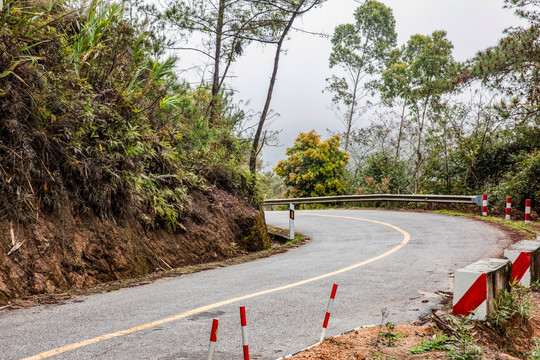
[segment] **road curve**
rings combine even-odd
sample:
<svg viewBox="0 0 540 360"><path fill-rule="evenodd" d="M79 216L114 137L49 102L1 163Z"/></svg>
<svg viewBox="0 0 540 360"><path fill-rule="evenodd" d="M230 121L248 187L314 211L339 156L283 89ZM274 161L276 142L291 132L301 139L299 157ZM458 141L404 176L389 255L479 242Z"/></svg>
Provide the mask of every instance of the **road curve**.
<svg viewBox="0 0 540 360"><path fill-rule="evenodd" d="M451 273L456 269L484 257L500 252L499 245L504 236L498 229L466 218L434 214L361 210L296 211L296 229L312 237L311 243L286 253L249 263L163 280L144 286L76 299L61 305L49 305L0 313L0 359L43 358L56 352L55 359L204 359L206 355L212 318L220 318L216 359L240 359L242 353L238 306L246 305L251 359L274 359L316 342L319 336L325 309L332 283L339 285L327 335L334 335L358 326L380 323L382 308L389 311L388 322L405 323L427 314L441 300L435 292L452 290ZM288 227L288 212L266 212L268 224Z"/></svg>

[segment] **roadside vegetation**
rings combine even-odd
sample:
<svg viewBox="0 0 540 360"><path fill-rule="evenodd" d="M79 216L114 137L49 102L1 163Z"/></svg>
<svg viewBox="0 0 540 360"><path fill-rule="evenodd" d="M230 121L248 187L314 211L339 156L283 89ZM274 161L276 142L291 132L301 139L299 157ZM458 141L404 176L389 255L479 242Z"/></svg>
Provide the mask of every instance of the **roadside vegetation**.
<svg viewBox="0 0 540 360"><path fill-rule="evenodd" d="M333 95L332 105L344 129L332 135L341 135L341 147L349 156L343 172L333 173L327 169L341 168L343 159L320 156L315 163L310 157L297 155L297 142L308 135L302 133L287 153L287 157L274 170L285 185L281 191L286 196L303 193L304 189L318 189L305 195L334 195L337 189L346 194L407 193L462 195L489 193L490 210L503 210L506 196L512 196L513 208L524 209L526 199L531 199L533 212L537 212L540 201L540 153L539 72L540 2L536 0L505 0L505 7L524 20L523 27L508 28L500 41L489 49L482 49L472 58L463 62L456 61L452 54L453 46L444 30L414 35L404 44L396 47L395 21L391 9L374 0L359 4L352 23L339 25L333 35L329 66L334 72L325 90ZM320 153L315 143L310 148L306 141L304 152ZM303 175L306 169L317 176ZM324 185L332 182L339 183L330 188ZM371 125L361 127L360 120ZM267 174L266 183L274 180ZM295 165L286 167L287 162Z"/></svg>
<svg viewBox="0 0 540 360"><path fill-rule="evenodd" d="M203 189L210 184L217 184L256 204L260 200L245 162L246 144L234 133L243 114L231 103L227 91L214 98L208 86L191 87L179 80L174 72L175 58L163 58L163 43L144 25L128 20L126 8L122 4L103 2L72 4L60 1L46 2L10 1L4 1L0 13L0 154L1 163L0 202L2 215L23 223L33 221L45 212L61 216L63 212L72 211L80 216L94 214L103 219L136 219L147 228L181 228L190 189ZM211 125L207 113L211 103L219 115Z"/></svg>

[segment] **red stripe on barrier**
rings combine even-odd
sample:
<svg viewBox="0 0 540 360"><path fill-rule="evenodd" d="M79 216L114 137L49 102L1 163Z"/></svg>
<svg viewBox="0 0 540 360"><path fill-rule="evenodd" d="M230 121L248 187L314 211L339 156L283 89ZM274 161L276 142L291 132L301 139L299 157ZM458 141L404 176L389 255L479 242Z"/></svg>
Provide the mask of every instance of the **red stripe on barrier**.
<svg viewBox="0 0 540 360"><path fill-rule="evenodd" d="M512 280L518 282L520 281L530 266L531 257L531 253L527 252L522 252L515 261L512 266Z"/></svg>
<svg viewBox="0 0 540 360"><path fill-rule="evenodd" d="M480 306L487 298L487 274L481 274L480 276L467 291L456 304L453 308L453 313L456 315L461 315L468 316L472 311Z"/></svg>
<svg viewBox="0 0 540 360"><path fill-rule="evenodd" d="M338 285L337 284L333 284L333 287L330 298L333 299L335 299L335 297L337 290Z"/></svg>
<svg viewBox="0 0 540 360"><path fill-rule="evenodd" d="M323 328L327 329L325 328L327 328L330 316L330 314L328 311L325 316L325 318L323 324Z"/></svg>
<svg viewBox="0 0 540 360"><path fill-rule="evenodd" d="M250 359L249 354L249 352L248 345L244 345L243 348L243 350L244 360L248 360Z"/></svg>
<svg viewBox="0 0 540 360"><path fill-rule="evenodd" d="M212 329L211 331L210 340L211 342L215 342L217 341L217 337L218 323L219 322L218 319L213 319Z"/></svg>
<svg viewBox="0 0 540 360"><path fill-rule="evenodd" d="M241 322L241 326L247 326L246 315L246 313L245 306L241 306L240 309Z"/></svg>

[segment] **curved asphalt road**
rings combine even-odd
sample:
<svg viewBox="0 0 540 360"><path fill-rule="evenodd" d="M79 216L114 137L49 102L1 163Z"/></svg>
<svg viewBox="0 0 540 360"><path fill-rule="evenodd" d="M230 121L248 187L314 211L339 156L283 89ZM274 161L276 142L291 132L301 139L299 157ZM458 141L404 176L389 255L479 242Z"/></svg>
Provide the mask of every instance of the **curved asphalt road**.
<svg viewBox="0 0 540 360"><path fill-rule="evenodd" d="M249 263L158 281L152 284L72 300L63 305L49 305L0 313L0 359L20 359L93 338L90 344L55 355L53 359L206 359L210 327L214 316L220 319L216 359L240 359L242 352L238 307L246 305L251 359L275 359L318 341L325 310L332 284L339 284L327 336L334 335L360 326L381 323L381 309L386 308L390 314L386 321L405 323L427 314L441 300L436 291L450 291L452 286L451 272L478 259L499 253L498 245L505 235L495 228L466 218L433 214L360 210L296 211L296 229L312 237L310 243L287 253ZM387 256L345 272L293 287L287 285L326 274L355 264L359 264L390 251ZM288 212L266 212L267 223L284 227L288 227ZM171 317L175 320L139 326ZM280 291L264 292L278 287L286 287ZM395 227L359 219L375 220ZM117 333L127 329L134 329L128 334ZM102 335L115 334L108 339Z"/></svg>

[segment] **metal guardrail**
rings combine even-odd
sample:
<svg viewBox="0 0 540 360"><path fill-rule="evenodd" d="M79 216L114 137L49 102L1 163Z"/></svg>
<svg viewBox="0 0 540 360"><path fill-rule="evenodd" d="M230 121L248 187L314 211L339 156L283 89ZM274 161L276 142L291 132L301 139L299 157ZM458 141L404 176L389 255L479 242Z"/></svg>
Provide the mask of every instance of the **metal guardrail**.
<svg viewBox="0 0 540 360"><path fill-rule="evenodd" d="M278 199L269 199L264 201L264 205L277 205L300 204L327 203L352 202L386 201L389 202L415 202L438 203L450 203L473 204L480 206L482 206L482 195L440 195L418 194L409 194L405 195L397 194L375 194L371 195L347 195L335 196L313 197Z"/></svg>

